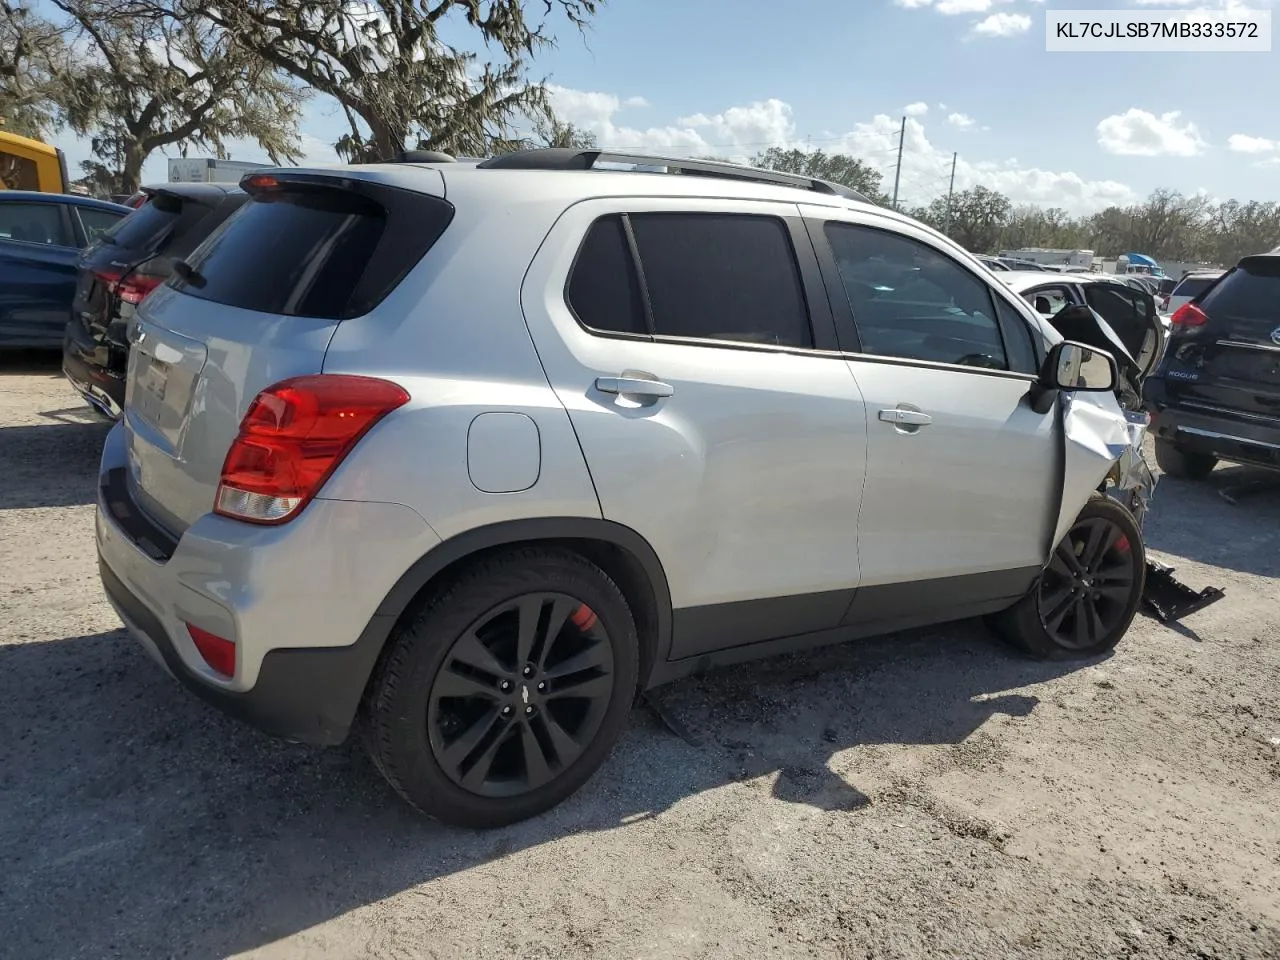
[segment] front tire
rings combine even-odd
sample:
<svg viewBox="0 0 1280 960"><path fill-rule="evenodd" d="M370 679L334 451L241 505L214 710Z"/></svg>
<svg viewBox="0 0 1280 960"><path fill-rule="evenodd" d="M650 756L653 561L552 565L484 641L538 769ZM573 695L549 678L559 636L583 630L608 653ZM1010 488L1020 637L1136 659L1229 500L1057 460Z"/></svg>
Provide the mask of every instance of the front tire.
<svg viewBox="0 0 1280 960"><path fill-rule="evenodd" d="M1203 480L1209 476L1218 462L1218 458L1210 454L1188 451L1177 446L1171 441L1164 439L1155 439L1155 458L1160 469L1165 475L1180 479Z"/></svg>
<svg viewBox="0 0 1280 960"><path fill-rule="evenodd" d="M425 601L416 614L395 629L362 711L367 744L377 767L400 795L420 812L455 825L486 828L511 824L549 810L581 787L606 759L625 726L638 687L638 640L633 617L619 588L601 569L573 553L527 548L477 563Z"/></svg>
<svg viewBox="0 0 1280 960"><path fill-rule="evenodd" d="M1041 660L1067 660L1089 658L1112 650L1129 628L1141 602L1146 570L1145 549L1139 528L1130 511L1104 495L1093 494L1053 554L1032 591L1017 604L995 618L996 630L1020 649Z"/></svg>

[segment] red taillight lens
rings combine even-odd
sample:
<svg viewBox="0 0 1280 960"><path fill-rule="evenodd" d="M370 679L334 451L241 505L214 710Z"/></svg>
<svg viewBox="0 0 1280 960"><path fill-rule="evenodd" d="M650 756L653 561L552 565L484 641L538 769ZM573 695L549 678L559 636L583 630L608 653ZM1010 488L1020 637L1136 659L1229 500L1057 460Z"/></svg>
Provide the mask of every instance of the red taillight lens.
<svg viewBox="0 0 1280 960"><path fill-rule="evenodd" d="M94 276L109 292L118 296L123 302L135 305L139 304L150 292L163 283L165 278L146 274L134 274L126 276L120 272L101 270L94 272Z"/></svg>
<svg viewBox="0 0 1280 960"><path fill-rule="evenodd" d="M250 405L224 463L215 503L215 512L232 518L263 524L283 523L295 515L317 492L358 440L384 416L408 402L410 396L399 385L380 379L348 375L324 374L289 379L263 390Z"/></svg>
<svg viewBox="0 0 1280 960"><path fill-rule="evenodd" d="M135 274L120 281L116 287L116 292L123 302L135 305L141 303L144 298L164 281L163 277L141 274Z"/></svg>
<svg viewBox="0 0 1280 960"><path fill-rule="evenodd" d="M236 662L236 648L234 643L188 623L187 629L198 651L210 668L227 678L234 677Z"/></svg>
<svg viewBox="0 0 1280 960"><path fill-rule="evenodd" d="M1202 326L1208 322L1208 317L1201 308L1192 303L1186 303L1173 313L1170 321L1175 327L1184 328L1189 328Z"/></svg>

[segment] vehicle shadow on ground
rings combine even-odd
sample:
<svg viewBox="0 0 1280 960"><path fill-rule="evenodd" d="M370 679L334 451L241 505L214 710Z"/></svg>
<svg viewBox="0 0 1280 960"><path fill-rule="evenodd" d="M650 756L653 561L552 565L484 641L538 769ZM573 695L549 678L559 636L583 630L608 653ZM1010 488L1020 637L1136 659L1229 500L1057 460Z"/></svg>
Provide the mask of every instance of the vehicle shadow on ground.
<svg viewBox="0 0 1280 960"><path fill-rule="evenodd" d="M16 375L47 375L54 378L62 377L61 367L62 359L61 350L44 350L22 349L0 351L0 377Z"/></svg>
<svg viewBox="0 0 1280 960"><path fill-rule="evenodd" d="M1144 539L1152 549L1196 562L1260 576L1280 577L1280 472L1232 465L1218 468L1206 480L1194 481L1161 476L1144 530ZM1231 503L1219 494L1239 491L1237 502ZM1237 531L1235 536L1223 534Z"/></svg>
<svg viewBox="0 0 1280 960"><path fill-rule="evenodd" d="M95 497L93 482L105 437L110 428L110 422L84 405L41 412L39 423L0 427L0 510L78 505L92 503Z"/></svg>
<svg viewBox="0 0 1280 960"><path fill-rule="evenodd" d="M960 744L994 714L1028 715L1040 701L1019 689L1080 667L1023 661L993 643L980 626L965 624L745 665L663 688L663 704L700 740L697 746L670 733L639 705L615 755L584 789L545 817L486 833L446 827L416 816L387 788L355 745L326 750L279 743L229 720L183 692L120 631L59 641L0 646L0 671L7 693L0 701L0 833L0 926L15 956L219 958L267 944L426 882L571 835L624 828L696 795L747 779L780 799L856 815L869 797L828 768L833 753L864 744Z"/></svg>

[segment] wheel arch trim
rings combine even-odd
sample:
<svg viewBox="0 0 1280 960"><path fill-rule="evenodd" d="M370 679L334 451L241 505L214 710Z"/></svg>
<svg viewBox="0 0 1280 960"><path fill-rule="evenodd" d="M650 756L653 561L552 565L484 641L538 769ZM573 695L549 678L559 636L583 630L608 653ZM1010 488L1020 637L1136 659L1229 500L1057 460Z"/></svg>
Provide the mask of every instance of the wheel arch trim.
<svg viewBox="0 0 1280 960"><path fill-rule="evenodd" d="M585 517L543 517L500 522L465 531L438 544L409 567L380 603L375 615L398 619L427 584L450 567L483 552L497 548L551 541L591 541L617 547L637 562L652 593L656 622L651 667L669 659L672 630L672 606L669 585L660 560L648 541L629 527L604 519ZM647 676L641 675L641 686L647 682Z"/></svg>

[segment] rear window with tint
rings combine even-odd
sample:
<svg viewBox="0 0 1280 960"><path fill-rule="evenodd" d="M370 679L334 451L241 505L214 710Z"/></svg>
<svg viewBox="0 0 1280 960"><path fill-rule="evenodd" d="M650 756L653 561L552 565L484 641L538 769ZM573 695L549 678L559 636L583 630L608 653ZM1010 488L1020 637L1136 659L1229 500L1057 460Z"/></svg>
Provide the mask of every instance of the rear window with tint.
<svg viewBox="0 0 1280 960"><path fill-rule="evenodd" d="M1215 278L1186 278L1181 281L1173 291L1173 296L1193 298L1204 292L1213 283Z"/></svg>
<svg viewBox="0 0 1280 960"><path fill-rule="evenodd" d="M108 243L128 250L154 254L163 252L174 237L205 216L212 208L192 201L164 194L154 196L143 205L119 221L117 225L104 235Z"/></svg>
<svg viewBox="0 0 1280 960"><path fill-rule="evenodd" d="M403 192L403 203L393 212L361 194L335 189L279 189L255 195L187 259L195 275L195 282L174 278L172 284L188 295L251 311L281 315L342 319L368 312L389 293L438 238L451 219L452 208L434 198Z"/></svg>
<svg viewBox="0 0 1280 960"><path fill-rule="evenodd" d="M1209 315L1250 319L1280 319L1280 257L1260 257L1250 261L1246 261L1219 282L1201 301L1201 306Z"/></svg>

